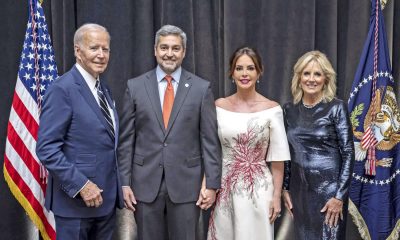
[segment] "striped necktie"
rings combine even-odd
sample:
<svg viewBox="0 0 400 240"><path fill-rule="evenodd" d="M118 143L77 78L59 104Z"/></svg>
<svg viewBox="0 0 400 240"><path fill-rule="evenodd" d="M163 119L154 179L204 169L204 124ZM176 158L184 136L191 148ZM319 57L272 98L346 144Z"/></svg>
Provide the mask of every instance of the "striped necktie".
<svg viewBox="0 0 400 240"><path fill-rule="evenodd" d="M96 83L95 87L96 87L99 100L99 103L101 111L102 112L111 131L113 137L113 141L115 139L115 135L113 123L109 109L107 105L106 97L105 96L102 90L102 88L99 80L97 80Z"/></svg>

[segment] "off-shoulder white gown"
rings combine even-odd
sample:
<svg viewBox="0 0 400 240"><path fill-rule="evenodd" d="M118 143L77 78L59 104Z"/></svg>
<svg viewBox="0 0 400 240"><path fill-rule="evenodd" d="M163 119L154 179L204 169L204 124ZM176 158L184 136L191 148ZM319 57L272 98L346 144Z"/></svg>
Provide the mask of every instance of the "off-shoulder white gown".
<svg viewBox="0 0 400 240"><path fill-rule="evenodd" d="M215 207L211 215L208 234L208 240L274 240L273 224L269 223L269 205L272 200L274 187L272 176L267 163L273 161L283 161L291 159L283 121L283 114L280 105L266 110L252 113L243 113L233 112L217 107L218 132L222 147L223 158L222 167L222 187L218 193Z"/></svg>

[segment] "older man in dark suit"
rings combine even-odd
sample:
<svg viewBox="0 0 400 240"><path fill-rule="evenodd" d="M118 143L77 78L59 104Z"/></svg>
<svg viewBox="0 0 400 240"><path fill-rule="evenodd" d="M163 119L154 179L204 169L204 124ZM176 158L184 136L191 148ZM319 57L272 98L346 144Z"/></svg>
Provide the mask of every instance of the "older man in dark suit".
<svg viewBox="0 0 400 240"><path fill-rule="evenodd" d="M128 80L121 115L121 122L120 145L118 149L119 162L123 187L125 206L135 212L135 217L138 227L138 236L140 240L160 240L164 239L177 240L191 240L195 239L200 210L209 208L215 200L215 190L220 188L221 174L221 166L220 145L217 133L217 127L215 105L209 82L184 70L181 66L186 50L186 35L180 28L166 24L156 34L154 50L158 64L156 68L136 78Z"/></svg>
<svg viewBox="0 0 400 240"><path fill-rule="evenodd" d="M116 158L116 150L118 135L118 117L109 90L98 77L106 68L109 60L110 48L110 36L105 28L96 24L85 24L76 31L74 38L74 44L76 63L73 68L55 81L48 90L45 96L40 121L40 127L38 137L37 152L38 158L50 172L46 195L46 207L54 212L57 232L57 239L111 239L115 223L115 206L123 207L123 200Z"/></svg>

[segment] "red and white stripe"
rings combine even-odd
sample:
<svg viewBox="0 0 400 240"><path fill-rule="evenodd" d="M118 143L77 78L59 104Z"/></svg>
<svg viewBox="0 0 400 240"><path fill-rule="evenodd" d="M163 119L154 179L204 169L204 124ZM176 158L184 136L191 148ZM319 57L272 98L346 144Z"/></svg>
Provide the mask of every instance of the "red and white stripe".
<svg viewBox="0 0 400 240"><path fill-rule="evenodd" d="M40 174L41 165L37 157L35 152L39 122L38 106L19 78L18 76L13 99L8 126L8 130L6 142L6 146L4 160L4 174L7 182L12 192L24 208L41 231L42 235L44 239L56 239L55 223L53 214L45 209L44 205L45 197L46 185L42 180Z"/></svg>
<svg viewBox="0 0 400 240"><path fill-rule="evenodd" d="M365 131L361 141L361 145L362 149L368 149L370 147L376 147L374 146L378 143L376 139L372 130L371 126L369 126Z"/></svg>

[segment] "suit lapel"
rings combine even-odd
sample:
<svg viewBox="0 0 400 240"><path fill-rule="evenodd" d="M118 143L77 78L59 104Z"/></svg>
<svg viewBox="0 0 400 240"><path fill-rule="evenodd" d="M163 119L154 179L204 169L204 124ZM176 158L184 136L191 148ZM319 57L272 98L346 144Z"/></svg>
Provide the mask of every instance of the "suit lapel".
<svg viewBox="0 0 400 240"><path fill-rule="evenodd" d="M185 70L182 69L181 78L178 85L177 93L176 93L173 106L169 121L168 122L168 126L166 134L167 136L182 106L191 87L191 85L190 76L187 75Z"/></svg>
<svg viewBox="0 0 400 240"><path fill-rule="evenodd" d="M152 70L148 75L146 75L147 79L145 81L145 87L151 103L153 109L155 113L160 127L165 134L164 122L163 124L163 122L162 111L160 102L160 98L157 80L156 74L156 70Z"/></svg>
<svg viewBox="0 0 400 240"><path fill-rule="evenodd" d="M107 130L107 131L112 139L112 133L111 133L105 118L102 113L98 104L91 91L85 81L83 77L79 72L75 66L74 65L72 72L74 76L75 82L80 87L78 88L80 93L93 111Z"/></svg>

